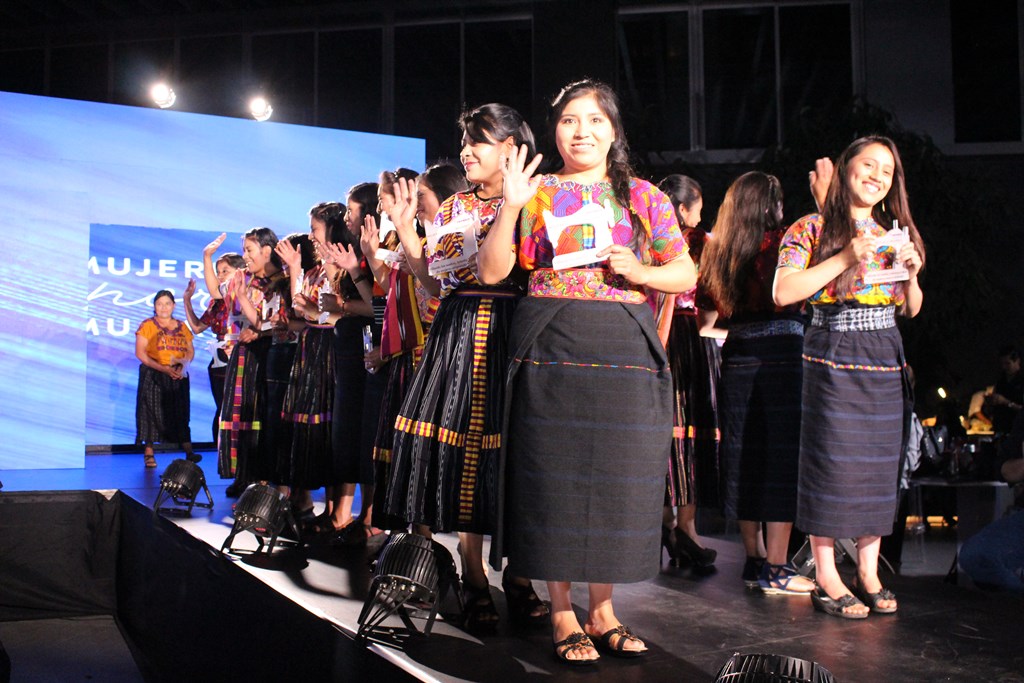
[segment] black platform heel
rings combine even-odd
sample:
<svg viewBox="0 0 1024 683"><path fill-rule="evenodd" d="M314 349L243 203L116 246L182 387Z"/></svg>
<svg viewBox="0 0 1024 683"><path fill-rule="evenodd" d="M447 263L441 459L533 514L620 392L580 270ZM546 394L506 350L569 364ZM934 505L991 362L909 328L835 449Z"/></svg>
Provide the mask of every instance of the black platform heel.
<svg viewBox="0 0 1024 683"><path fill-rule="evenodd" d="M705 548L696 543L687 533L677 530L675 537L675 545L677 554L681 557L685 556L692 560L694 564L701 568L709 568L713 566L717 557L717 551L711 548Z"/></svg>
<svg viewBox="0 0 1024 683"><path fill-rule="evenodd" d="M661 526L661 546L667 552L669 559L669 565L675 567L679 567L679 556L672 536L673 528L663 525Z"/></svg>

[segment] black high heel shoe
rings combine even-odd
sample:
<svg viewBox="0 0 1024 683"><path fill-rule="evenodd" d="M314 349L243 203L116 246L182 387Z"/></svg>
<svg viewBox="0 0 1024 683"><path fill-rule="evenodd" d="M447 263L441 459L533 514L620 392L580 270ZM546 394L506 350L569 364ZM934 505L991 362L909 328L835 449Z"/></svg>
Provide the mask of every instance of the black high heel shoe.
<svg viewBox="0 0 1024 683"><path fill-rule="evenodd" d="M717 551L711 548L705 548L696 543L687 533L677 529L675 536L675 546L677 554L681 557L685 556L692 560L694 564L701 568L708 568L713 566L717 557Z"/></svg>
<svg viewBox="0 0 1024 683"><path fill-rule="evenodd" d="M678 555L672 535L672 528L662 525L661 530L661 545L668 554L670 566L678 566Z"/></svg>
<svg viewBox="0 0 1024 683"><path fill-rule="evenodd" d="M516 584L507 571L502 576L502 585L505 595L509 619L516 625L526 627L535 627L547 625L550 618L550 613L546 603L541 600L533 588L532 583L524 584Z"/></svg>

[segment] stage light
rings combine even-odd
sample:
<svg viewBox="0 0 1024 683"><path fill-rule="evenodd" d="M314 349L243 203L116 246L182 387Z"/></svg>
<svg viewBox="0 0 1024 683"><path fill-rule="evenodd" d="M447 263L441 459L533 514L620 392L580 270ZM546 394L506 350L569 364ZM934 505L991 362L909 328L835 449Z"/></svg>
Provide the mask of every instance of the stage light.
<svg viewBox="0 0 1024 683"><path fill-rule="evenodd" d="M173 89L164 83L156 83L151 89L150 93L154 102L160 108L165 109L173 106L176 100L176 95Z"/></svg>
<svg viewBox="0 0 1024 683"><path fill-rule="evenodd" d="M255 120L260 121L265 121L271 118L273 111L273 109L269 101L260 96L252 99L250 103L250 111Z"/></svg>
<svg viewBox="0 0 1024 683"><path fill-rule="evenodd" d="M834 683L835 679L830 671L815 662L788 656L771 654L745 654L735 653L726 663L718 673L715 683Z"/></svg>
<svg viewBox="0 0 1024 683"><path fill-rule="evenodd" d="M946 399L947 397L947 393L943 387L939 387L937 391L938 394L941 399Z"/></svg>
<svg viewBox="0 0 1024 683"><path fill-rule="evenodd" d="M256 536L258 544L256 554L264 549L264 538L270 538L267 554L272 554L277 543L279 535L287 526L298 540L299 535L296 523L292 515L288 496L272 486L260 484L250 484L240 496L234 510L234 524L221 548L221 552L236 553L231 544L236 535L243 531L249 531Z"/></svg>
<svg viewBox="0 0 1024 683"><path fill-rule="evenodd" d="M176 459L168 466L160 477L162 482L152 509L157 512L171 512L184 513L190 516L194 506L212 510L213 501L202 470L198 465L185 459ZM196 497L200 491L205 492L207 503L196 502ZM161 507L161 504L169 500L173 501L175 507Z"/></svg>
<svg viewBox="0 0 1024 683"><path fill-rule="evenodd" d="M409 600L431 604L423 635L429 636L440 605L450 587L458 590L457 572L451 554L442 544L415 534L400 532L393 533L379 555L369 593L358 619L357 639L366 640L390 616L397 613L405 626L414 634L418 631L404 607Z"/></svg>

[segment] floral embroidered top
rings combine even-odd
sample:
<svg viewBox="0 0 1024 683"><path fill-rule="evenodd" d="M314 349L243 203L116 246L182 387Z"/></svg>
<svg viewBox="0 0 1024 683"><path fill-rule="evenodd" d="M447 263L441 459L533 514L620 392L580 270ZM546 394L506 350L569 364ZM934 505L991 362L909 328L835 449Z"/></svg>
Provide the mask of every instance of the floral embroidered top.
<svg viewBox="0 0 1024 683"><path fill-rule="evenodd" d="M200 318L200 322L208 327L214 334L219 342L218 347L222 349L226 356L230 356L232 350L244 325L245 321L243 314L237 304L230 310L222 297L221 299L211 299L206 310Z"/></svg>
<svg viewBox="0 0 1024 683"><path fill-rule="evenodd" d="M609 181L586 185L570 181L563 181L552 175L544 175L535 196L523 208L520 218L518 249L519 264L524 270L531 271L529 295L565 298L602 299L640 304L648 299L644 288L630 283L623 278L610 273L602 261L575 269L551 270L553 257L595 247L598 238L592 225L567 225L553 244L545 220L545 211L555 219L570 216L589 204L605 205L606 200L612 213L610 231L613 244L628 245L632 240L633 229L628 213L615 198ZM688 248L683 238L671 203L667 196L647 181L635 178L630 181L631 203L641 222L647 238L644 245L634 247L634 253L641 262L662 265L686 253Z"/></svg>
<svg viewBox="0 0 1024 683"><path fill-rule="evenodd" d="M440 207L433 226L435 231L463 217L477 213L480 221L480 230L476 237L477 246L484 240L503 201L501 197L484 200L474 192L463 192L447 198ZM469 265L441 272L434 275L440 284L440 299L445 298L461 285L484 286L476 274L476 258L475 254L470 257ZM457 259L464 255L464 236L461 232L441 235L433 251L428 247L426 251L428 261L432 264L449 259ZM509 279L498 285L506 286L512 283Z"/></svg>
<svg viewBox="0 0 1024 683"><path fill-rule="evenodd" d="M801 317L802 304L779 306L774 303L772 292L775 272L779 256L779 247L785 231L781 229L765 233L759 251L744 282L739 284L741 292L729 321L733 323L759 321L783 318L797 319ZM706 310L717 310L716 302L706 290L698 276L696 303L699 308ZM727 322L723 319L719 324Z"/></svg>
<svg viewBox="0 0 1024 683"><path fill-rule="evenodd" d="M181 321L172 318L174 325L169 331L157 323L155 317L150 317L142 322L136 332L138 336L144 337L147 341L146 353L151 358L162 365L169 366L175 361L181 361L191 355L193 334L189 328Z"/></svg>
<svg viewBox="0 0 1024 683"><path fill-rule="evenodd" d="M892 267L892 254L873 254L867 262L860 264L852 291L839 296L831 283L813 294L807 301L810 305L848 304L871 306L902 305L905 299L903 283L890 282L869 285L863 282L865 271ZM811 214L798 220L787 230L781 242L777 266L804 269L810 268L812 255L819 242L823 221L819 214ZM858 236L869 235L881 238L887 231L870 218L856 221Z"/></svg>

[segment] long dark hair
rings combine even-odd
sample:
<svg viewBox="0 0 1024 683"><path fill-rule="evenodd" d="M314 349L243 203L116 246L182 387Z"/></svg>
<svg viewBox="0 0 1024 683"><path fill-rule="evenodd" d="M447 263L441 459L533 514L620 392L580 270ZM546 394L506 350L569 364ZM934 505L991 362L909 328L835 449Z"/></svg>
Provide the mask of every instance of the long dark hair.
<svg viewBox="0 0 1024 683"><path fill-rule="evenodd" d="M872 217L882 228L889 229L894 219L898 220L901 227L909 227L909 234L920 256L923 269L925 262L925 246L910 212L903 165L895 143L887 137L871 135L859 138L849 145L839 157L835 165L833 179L829 187L822 213L823 224L818 245L812 254L811 265L819 263L844 249L857 234L856 223L851 214L853 199L848 180L851 161L870 145L878 144L887 148L893 156L894 167L891 185L887 195L872 208ZM855 264L839 275L832 284L836 293L840 297L851 290L857 275L859 264Z"/></svg>
<svg viewBox="0 0 1024 683"><path fill-rule="evenodd" d="M704 290L713 298L720 314L725 318L732 315L744 294L744 286L751 274L766 233L781 230L783 197L780 181L776 177L759 172L749 172L742 175L731 184L719 209L710 239L703 252L699 276Z"/></svg>
<svg viewBox="0 0 1024 683"><path fill-rule="evenodd" d="M429 167L419 176L419 180L427 185L437 197L439 202L443 203L445 199L455 194L468 190L469 186L462 169L448 163L438 163Z"/></svg>
<svg viewBox="0 0 1024 683"><path fill-rule="evenodd" d="M348 232L344 219L346 208L345 204L337 202L320 202L309 209L309 217L323 221L325 225L325 238L329 241L334 242L342 239L342 234Z"/></svg>
<svg viewBox="0 0 1024 683"><path fill-rule="evenodd" d="M702 188L698 182L688 176L680 174L671 174L663 179L657 186L669 197L678 218L680 206L687 211L691 209L697 200L702 198Z"/></svg>
<svg viewBox="0 0 1024 683"><path fill-rule="evenodd" d="M630 248L641 248L646 242L647 236L642 222L631 204L630 181L635 174L629 159L629 149L617 96L611 87L599 80L585 79L566 85L552 101L547 124L547 130L553 148L556 129L566 106L573 100L590 95L594 97L602 111L612 124L616 139L611 144L607 158L607 174L610 180L614 196L627 212L633 231Z"/></svg>
<svg viewBox="0 0 1024 683"><path fill-rule="evenodd" d="M265 227L254 227L244 233L243 240L250 239L256 242L260 248L269 247L271 251L270 262L279 270L283 270L283 263L274 249L278 242L278 238L272 229Z"/></svg>
<svg viewBox="0 0 1024 683"><path fill-rule="evenodd" d="M461 112L459 119L459 126L465 137L476 143L491 144L500 143L511 137L516 146L527 145L527 159L532 158L537 151L533 132L518 111L506 105L498 103L489 103Z"/></svg>

